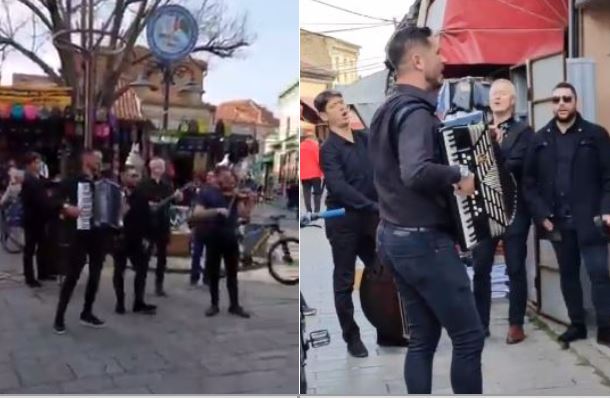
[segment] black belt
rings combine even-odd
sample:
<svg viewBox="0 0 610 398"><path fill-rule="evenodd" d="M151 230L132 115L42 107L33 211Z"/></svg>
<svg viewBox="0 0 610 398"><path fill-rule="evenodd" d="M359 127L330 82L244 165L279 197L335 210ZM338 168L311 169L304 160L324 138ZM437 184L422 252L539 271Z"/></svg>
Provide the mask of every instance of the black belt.
<svg viewBox="0 0 610 398"><path fill-rule="evenodd" d="M436 227L407 227L394 224L387 221L382 221L395 229L407 232L430 232L441 231L441 229Z"/></svg>

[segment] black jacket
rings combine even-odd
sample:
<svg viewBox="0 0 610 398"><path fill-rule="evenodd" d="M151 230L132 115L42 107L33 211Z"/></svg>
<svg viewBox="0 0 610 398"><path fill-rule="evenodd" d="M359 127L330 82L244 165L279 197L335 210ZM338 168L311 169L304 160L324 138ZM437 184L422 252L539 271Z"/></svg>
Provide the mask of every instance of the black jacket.
<svg viewBox="0 0 610 398"><path fill-rule="evenodd" d="M610 214L610 138L607 131L601 126L588 122L578 115L573 127L580 135L577 148L572 161L571 190L572 194L569 199L575 226L580 243L585 245L605 243L605 239L594 224L593 219L596 215L605 214ZM526 158L523 173L523 187L526 201L531 214L535 222L540 225L545 218L553 218L556 198L555 193L556 161L555 136L557 127L553 119L533 137Z"/></svg>
<svg viewBox="0 0 610 398"><path fill-rule="evenodd" d="M150 178L143 181L138 187L141 191L148 202L159 202L171 196L174 192L172 184L165 179L161 179L159 183ZM151 218L151 226L154 236L162 237L170 235L170 216L169 211L171 203L168 204L153 212Z"/></svg>
<svg viewBox="0 0 610 398"><path fill-rule="evenodd" d="M52 209L58 206L53 206L49 199L46 182L42 177L37 178L28 173L23 181L20 195L23 207L23 219L24 227L29 228L38 227L43 227L50 217Z"/></svg>
<svg viewBox="0 0 610 398"><path fill-rule="evenodd" d="M369 147L375 178L375 184L379 198L380 218L393 224L408 227L434 227L446 229L452 227L448 196L453 190L452 184L459 182L461 177L459 167L449 166L442 162L441 149L438 132L440 121L435 115L436 105L436 94L408 85L397 85L394 92L376 112L371 123L371 134Z"/></svg>
<svg viewBox="0 0 610 398"><path fill-rule="evenodd" d="M517 207L514 220L507 230L505 234L517 234L528 233L531 220L521 187L522 185L522 173L526 155L534 133L530 126L522 122L512 122L507 131L507 135L502 141L500 147L500 151L502 167L514 177L517 185Z"/></svg>
<svg viewBox="0 0 610 398"><path fill-rule="evenodd" d="M151 210L147 199L141 189L137 188L128 194L126 191L126 199L129 209L125 215L123 221L123 236L127 244L141 244L143 239L149 239L152 237L151 224Z"/></svg>

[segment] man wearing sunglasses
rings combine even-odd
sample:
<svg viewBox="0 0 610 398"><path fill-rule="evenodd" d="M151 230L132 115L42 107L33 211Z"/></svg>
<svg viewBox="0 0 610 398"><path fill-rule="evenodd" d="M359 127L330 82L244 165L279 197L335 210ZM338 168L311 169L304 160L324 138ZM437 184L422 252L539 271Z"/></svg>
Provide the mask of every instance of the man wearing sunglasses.
<svg viewBox="0 0 610 398"><path fill-rule="evenodd" d="M525 198L535 223L550 236L559 264L561 288L571 324L558 340L565 343L587 337L582 287L580 281L580 269L581 255L591 281L593 302L595 309L598 327L597 340L599 344L610 346L610 277L608 267L607 242L592 220L600 214L606 224L610 226L610 138L604 128L584 120L577 110L577 92L571 84L563 82L558 84L553 91L552 97L554 118L534 136L525 161L523 181Z"/></svg>

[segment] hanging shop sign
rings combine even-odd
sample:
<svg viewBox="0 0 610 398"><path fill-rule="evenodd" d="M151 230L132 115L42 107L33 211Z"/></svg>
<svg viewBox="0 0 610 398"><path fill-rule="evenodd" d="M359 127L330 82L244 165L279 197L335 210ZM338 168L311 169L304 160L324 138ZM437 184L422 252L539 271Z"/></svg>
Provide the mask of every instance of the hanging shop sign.
<svg viewBox="0 0 610 398"><path fill-rule="evenodd" d="M8 87L2 88L0 86L0 103L7 104L33 105L43 107L56 107L62 109L71 105L72 101L70 88L55 88L33 89Z"/></svg>
<svg viewBox="0 0 610 398"><path fill-rule="evenodd" d="M158 8L153 15L147 25L147 39L149 47L154 56L162 61L169 63L182 59L189 55L194 48L197 42L199 33L199 27L193 15L184 7L177 5L168 5Z"/></svg>

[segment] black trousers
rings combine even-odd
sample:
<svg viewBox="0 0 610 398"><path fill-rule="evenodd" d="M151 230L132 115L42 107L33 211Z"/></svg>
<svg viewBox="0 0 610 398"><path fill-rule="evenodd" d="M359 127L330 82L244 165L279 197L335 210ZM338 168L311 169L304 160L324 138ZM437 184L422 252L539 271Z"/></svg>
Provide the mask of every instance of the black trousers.
<svg viewBox="0 0 610 398"><path fill-rule="evenodd" d="M561 290L568 312L569 317L572 324L585 324L585 312L583 304L583 295L580 276L581 254L591 282L592 298L596 314L598 328L610 328L610 274L608 268L608 248L606 244L583 246L579 245L576 231L572 229L561 229L561 242L553 242L554 249L559 263Z"/></svg>
<svg viewBox="0 0 610 398"><path fill-rule="evenodd" d="M48 237L46 233L46 224L39 224L37 225L24 225L25 243L23 254L23 270L26 283L31 283L35 281L36 277L34 273L34 255L36 258L36 262L38 279L44 278L49 275L48 262L49 258L48 247Z"/></svg>
<svg viewBox="0 0 610 398"><path fill-rule="evenodd" d="M134 305L144 304L145 291L148 268L148 257L141 242L132 242L126 243L120 242L113 255L114 263L113 284L117 301L117 305L124 306L125 302L124 277L128 258L131 263L135 272L134 285Z"/></svg>
<svg viewBox="0 0 610 398"><path fill-rule="evenodd" d="M167 247L169 243L170 235L169 233L159 233L154 236L150 250L155 249L156 255L156 264L155 275L156 285L157 289L161 289L163 286L167 263Z"/></svg>
<svg viewBox="0 0 610 398"><path fill-rule="evenodd" d="M105 255L105 246L104 242L105 236L100 231L78 231L72 241L69 253L69 257L67 273L62 285L56 315L56 323L63 323L66 310L75 287L79 279L81 273L88 259L89 269L89 275L85 293L85 301L82 314L91 314L93 306L98 288Z"/></svg>
<svg viewBox="0 0 610 398"><path fill-rule="evenodd" d="M318 213L320 210L322 191L322 183L321 178L315 178L309 179L302 180L303 192L305 205L308 212L312 212L312 194L313 192L314 206L314 212Z"/></svg>
<svg viewBox="0 0 610 398"><path fill-rule="evenodd" d="M333 278L334 297L336 312L342 329L344 341L349 342L360 337L359 328L354 319L354 307L352 298L355 276L355 269L356 259L360 258L364 263L366 267L374 266L378 260L376 253L376 230L378 223L378 217L376 213L359 211L347 211L346 216L326 220L326 234L331 246L334 265Z"/></svg>
<svg viewBox="0 0 610 398"><path fill-rule="evenodd" d="M504 237L504 249L505 259L510 286L509 295L509 325L523 326L527 302L527 277L525 264L527 253L527 233L508 235ZM491 299L491 273L495 254L499 239L491 239L479 244L473 251L473 267L474 271L473 288L476 305L483 327L488 331L490 319Z"/></svg>
<svg viewBox="0 0 610 398"><path fill-rule="evenodd" d="M212 305L218 305L219 301L219 286L221 261L224 260L227 288L229 294L230 306L235 307L239 306L237 273L239 260L239 245L236 237L232 237L221 234L216 234L205 239L206 255L206 264L205 271L209 280L209 285Z"/></svg>

